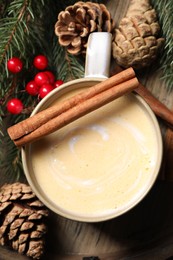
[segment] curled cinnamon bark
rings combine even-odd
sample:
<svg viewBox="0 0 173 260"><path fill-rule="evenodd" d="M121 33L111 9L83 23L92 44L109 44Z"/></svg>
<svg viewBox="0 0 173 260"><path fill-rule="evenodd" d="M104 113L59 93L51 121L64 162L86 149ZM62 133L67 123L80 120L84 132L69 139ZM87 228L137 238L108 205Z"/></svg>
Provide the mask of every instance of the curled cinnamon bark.
<svg viewBox="0 0 173 260"><path fill-rule="evenodd" d="M7 129L11 138L17 146L21 146L39 139L40 138L57 130L75 120L106 104L123 95L135 89L139 84L139 83L132 68L130 68L106 80L101 82L78 94L54 106L42 111L39 113Z"/></svg>

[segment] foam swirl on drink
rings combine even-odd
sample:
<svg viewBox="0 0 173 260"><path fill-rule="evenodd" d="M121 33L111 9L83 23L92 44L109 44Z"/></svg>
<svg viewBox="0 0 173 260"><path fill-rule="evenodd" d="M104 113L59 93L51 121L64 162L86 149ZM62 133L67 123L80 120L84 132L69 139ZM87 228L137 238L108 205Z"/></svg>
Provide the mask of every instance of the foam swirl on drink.
<svg viewBox="0 0 173 260"><path fill-rule="evenodd" d="M72 123L55 133L43 138L41 144L37 142L32 145L32 161L35 177L48 198L64 210L76 215L83 216L91 215L95 216L108 215L124 208L128 208L132 202L141 196L152 175L156 163L157 153L156 149L157 145L153 127L149 120L147 115L139 105L137 99L132 95L128 95L120 98L82 118Z"/></svg>

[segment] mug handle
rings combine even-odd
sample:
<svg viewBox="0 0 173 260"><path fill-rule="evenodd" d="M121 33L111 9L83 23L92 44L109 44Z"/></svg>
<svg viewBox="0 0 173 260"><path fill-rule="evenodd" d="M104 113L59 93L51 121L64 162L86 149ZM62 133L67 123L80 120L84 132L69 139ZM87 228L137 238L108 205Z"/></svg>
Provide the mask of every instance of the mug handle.
<svg viewBox="0 0 173 260"><path fill-rule="evenodd" d="M112 34L108 32L94 32L89 35L88 43L87 48L86 54L85 71L85 77L100 78L107 78L109 77L110 65L111 56L112 38Z"/></svg>

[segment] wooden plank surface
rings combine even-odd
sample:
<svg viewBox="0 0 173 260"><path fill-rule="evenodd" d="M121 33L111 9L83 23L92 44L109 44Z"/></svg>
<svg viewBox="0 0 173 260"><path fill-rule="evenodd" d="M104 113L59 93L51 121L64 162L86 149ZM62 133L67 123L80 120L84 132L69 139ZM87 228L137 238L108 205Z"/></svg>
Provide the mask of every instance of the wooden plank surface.
<svg viewBox="0 0 173 260"><path fill-rule="evenodd" d="M97 256L101 260L130 259L166 259L173 256L173 181L173 166L171 157L173 151L172 138L172 132L159 120L163 133L163 141L166 155L163 159L163 164L160 172L159 177L154 186L142 202L127 213L113 220L97 223L83 223L65 219L51 212L49 220L49 229L46 246L46 256L42 259L61 260L82 260L84 256ZM173 106L173 93L168 92L165 87L164 83L160 78L159 73L150 68L138 73L139 80L161 101L171 109ZM129 1L111 0L105 2L117 24L126 11ZM25 256L21 256L14 252L6 248L0 248L0 260L9 260L17 258L21 260L29 259ZM169 173L167 173L169 168Z"/></svg>

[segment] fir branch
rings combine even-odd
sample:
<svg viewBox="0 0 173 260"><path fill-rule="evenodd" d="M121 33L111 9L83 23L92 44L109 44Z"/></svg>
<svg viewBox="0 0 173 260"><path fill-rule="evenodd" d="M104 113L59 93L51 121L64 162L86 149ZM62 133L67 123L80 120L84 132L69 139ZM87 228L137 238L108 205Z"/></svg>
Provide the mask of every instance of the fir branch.
<svg viewBox="0 0 173 260"><path fill-rule="evenodd" d="M34 56L41 53L47 55L49 62L49 69L55 73L57 77L65 81L83 77L84 73L84 61L82 57L76 57L66 53L66 49L59 45L57 37L54 32L54 26L57 19L58 13L66 8L66 6L73 4L78 1L72 0L43 0L39 1L25 0L1 0L0 9L0 91L0 171L1 175L8 175L13 180L18 178L23 171L21 162L20 151L15 146L8 136L7 131L8 126L21 120L28 115L21 114L16 116L8 115L5 107L8 99L11 95L15 95L24 101L26 108L35 105L35 101L24 93L24 88L25 84L32 76L32 71L30 70ZM23 59L25 68L20 75L17 75L15 85L13 75L9 75L6 66L7 60L13 56L17 56ZM102 2L96 0L95 2Z"/></svg>
<svg viewBox="0 0 173 260"><path fill-rule="evenodd" d="M4 59L6 59L5 61L7 61L10 57L12 53L12 45L19 52L24 51L25 47L22 43L22 38L24 37L21 38L22 35L21 30L21 21L25 18L26 20L27 14L26 9L27 9L29 2L28 0L23 1L19 0L17 1L12 1L9 6L8 9L8 16L2 19L1 21L0 32L1 38L0 59L0 66L4 65ZM7 28L9 29L7 33ZM21 43L22 45L22 50L21 47Z"/></svg>
<svg viewBox="0 0 173 260"><path fill-rule="evenodd" d="M60 46L58 42L56 35L54 38L53 51L54 57L53 55L52 60L54 64L55 69L56 77L63 80L65 82L79 78L82 78L84 75L84 60L79 57L74 56L69 54L64 47Z"/></svg>
<svg viewBox="0 0 173 260"><path fill-rule="evenodd" d="M161 57L160 61L161 65L161 69L163 73L163 77L162 77L165 81L166 84L169 91L173 91L173 25L173 4L172 0L151 0L152 6L156 9L161 27L162 29L162 35L165 39L165 44L162 57Z"/></svg>
<svg viewBox="0 0 173 260"><path fill-rule="evenodd" d="M76 56L74 59L74 56L69 54L70 53L66 52L66 59L67 63L68 73L66 76L67 79L70 80L76 79L79 78L83 78L84 76L84 61L82 64L82 60L77 58Z"/></svg>
<svg viewBox="0 0 173 260"><path fill-rule="evenodd" d="M72 0L64 1L58 1L50 0L50 3L51 7L54 3L54 7L52 11L47 10L47 18L45 21L44 27L46 28L45 33L46 33L45 37L47 37L47 41L49 44L45 49L45 53L46 53L48 58L49 58L50 69L55 73L57 79L61 79L65 82L69 81L74 79L83 77L84 73L84 62L82 57L78 57L71 55L67 53L65 48L59 45L58 38L55 34L54 29L56 21L57 21L58 13L63 10L69 5L73 5L76 1ZM48 8L49 10L49 6L47 6Z"/></svg>
<svg viewBox="0 0 173 260"><path fill-rule="evenodd" d="M12 180L16 181L20 178L22 171L23 173L21 158L20 154L20 150L13 144L12 145L11 140L8 135L5 126L5 124L3 124L4 126L3 132L3 139L1 139L1 144L3 148L3 152L2 150L0 151L1 161L0 167L1 171L1 179L3 174L3 178L5 178L5 176L8 176L8 179L14 181Z"/></svg>
<svg viewBox="0 0 173 260"><path fill-rule="evenodd" d="M6 175L17 179L22 172L20 153L8 136L7 131L7 127L25 118L27 116L22 114L15 116L8 115L6 109L6 104L9 98L15 95L24 100L26 106L32 102L32 98L26 97L22 93L29 74L28 68L31 66L31 60L33 60L33 55L40 49L41 43L39 42L40 38L37 36L38 41L35 41L37 32L39 36L42 35L39 31L43 31L41 27L41 23L37 26L37 30L33 29L35 21L40 20L39 14L43 13L44 9L40 2L41 1L21 0L17 0L13 1L9 1L8 4L3 3L3 15L1 15L0 24L0 92L1 90L0 97L0 137L0 169L1 175ZM22 75L17 75L15 81L13 75L9 75L6 66L7 60L13 56L17 56L22 58L24 62L25 68Z"/></svg>

